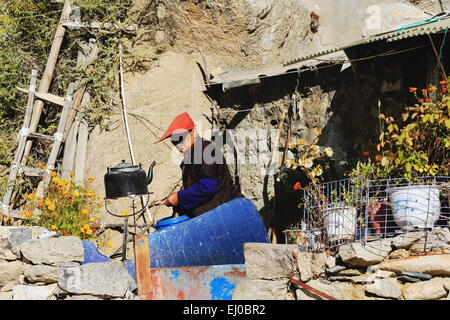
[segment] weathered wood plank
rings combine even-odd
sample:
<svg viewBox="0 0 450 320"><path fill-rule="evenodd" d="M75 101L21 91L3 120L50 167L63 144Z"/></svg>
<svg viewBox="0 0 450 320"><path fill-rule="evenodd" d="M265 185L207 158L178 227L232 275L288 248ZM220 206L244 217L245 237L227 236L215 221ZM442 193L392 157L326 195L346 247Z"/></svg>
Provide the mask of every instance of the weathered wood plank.
<svg viewBox="0 0 450 320"><path fill-rule="evenodd" d="M64 105L64 98L53 94L47 93L42 93L36 92L35 95L36 98L48 101L56 104L62 106ZM21 92L28 93L28 90L16 86L16 89Z"/></svg>
<svg viewBox="0 0 450 320"><path fill-rule="evenodd" d="M46 171L45 169L29 167L21 167L19 171L26 176L39 177L45 175Z"/></svg>
<svg viewBox="0 0 450 320"><path fill-rule="evenodd" d="M83 182L84 177L85 168L86 160L87 146L88 138L88 125L84 119L80 119L80 124L79 124L77 141L76 148L74 168L75 177L75 181ZM90 99L89 93L85 92L81 106L84 106L88 104Z"/></svg>
<svg viewBox="0 0 450 320"><path fill-rule="evenodd" d="M35 138L44 140L53 141L55 137L39 133L30 133L28 136L31 138Z"/></svg>
<svg viewBox="0 0 450 320"><path fill-rule="evenodd" d="M138 295L141 300L151 300L153 291L152 279L150 269L150 249L147 235L143 235L141 236L135 236L135 256L136 278L138 286Z"/></svg>
<svg viewBox="0 0 450 320"><path fill-rule="evenodd" d="M87 69L89 65L95 62L98 57L99 48L95 41L91 40L82 46L86 48L82 51L78 51L77 67ZM69 112L67 123L63 138L66 139L78 113L82 100L87 89L86 84L77 89L74 95L74 99L71 110Z"/></svg>
<svg viewBox="0 0 450 320"><path fill-rule="evenodd" d="M76 151L78 130L79 126L79 122L74 122L71 127L68 135L65 141L64 148L64 154L62 164L62 178L69 178L71 172L74 172L74 166Z"/></svg>

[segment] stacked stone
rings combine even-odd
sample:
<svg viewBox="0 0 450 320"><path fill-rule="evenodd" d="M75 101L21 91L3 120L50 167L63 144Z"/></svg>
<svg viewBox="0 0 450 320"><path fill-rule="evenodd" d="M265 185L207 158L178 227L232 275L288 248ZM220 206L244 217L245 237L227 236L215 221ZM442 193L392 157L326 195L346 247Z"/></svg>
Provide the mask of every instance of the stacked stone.
<svg viewBox="0 0 450 320"><path fill-rule="evenodd" d="M83 263L84 259L84 250L82 240L74 236L60 237L45 237L52 234L46 229L41 227L12 227L0 226L0 300L49 300L64 299L72 300L89 299L134 299L133 291L137 288L135 281L120 262Z"/></svg>
<svg viewBox="0 0 450 320"><path fill-rule="evenodd" d="M306 289L289 284L288 277L293 276L309 286L340 300L425 300L450 299L450 232L446 227L433 231L433 235L428 232L412 232L391 238L381 239L362 244L356 242L341 246L334 256L321 253L300 252L298 245L282 245L251 243L245 245L245 262L247 275L251 280L238 283L232 298L237 300L246 299L277 300L291 299L304 300L316 300L324 298ZM431 236L435 237L434 241L430 241Z"/></svg>

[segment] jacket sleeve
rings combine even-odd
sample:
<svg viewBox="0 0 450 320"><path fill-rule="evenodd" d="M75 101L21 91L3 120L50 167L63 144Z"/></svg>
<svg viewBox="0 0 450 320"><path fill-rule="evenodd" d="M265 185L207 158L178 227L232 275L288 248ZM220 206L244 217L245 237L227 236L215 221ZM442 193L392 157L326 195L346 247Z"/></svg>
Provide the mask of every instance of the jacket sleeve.
<svg viewBox="0 0 450 320"><path fill-rule="evenodd" d="M213 198L217 191L218 180L213 178L207 177L202 177L195 183L190 187L179 191L177 195L178 195L179 203L184 210L189 211L199 206L204 203Z"/></svg>

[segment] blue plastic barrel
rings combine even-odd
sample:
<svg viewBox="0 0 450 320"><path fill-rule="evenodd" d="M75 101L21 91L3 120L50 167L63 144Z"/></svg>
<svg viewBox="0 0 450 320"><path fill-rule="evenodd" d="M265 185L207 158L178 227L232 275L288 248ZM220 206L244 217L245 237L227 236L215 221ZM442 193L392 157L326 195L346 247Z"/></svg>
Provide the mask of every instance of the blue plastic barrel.
<svg viewBox="0 0 450 320"><path fill-rule="evenodd" d="M156 231L160 231L180 223L186 221L190 219L191 218L185 215L180 216L171 218L165 218L157 221L157 222L155 225L155 227Z"/></svg>
<svg viewBox="0 0 450 320"><path fill-rule="evenodd" d="M243 245L248 242L256 242L269 243L268 235L259 213L255 206L250 200L243 198L238 198L224 204L195 218L185 220L181 223L172 224L171 226L149 234L150 260L151 268L199 266L234 264L241 264L245 263Z"/></svg>

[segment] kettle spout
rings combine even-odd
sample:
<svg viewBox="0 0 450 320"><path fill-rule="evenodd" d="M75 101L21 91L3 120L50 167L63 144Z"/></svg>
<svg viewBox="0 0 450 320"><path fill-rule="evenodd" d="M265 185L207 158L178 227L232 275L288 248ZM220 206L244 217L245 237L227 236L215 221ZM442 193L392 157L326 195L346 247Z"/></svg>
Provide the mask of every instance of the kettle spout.
<svg viewBox="0 0 450 320"><path fill-rule="evenodd" d="M153 169L156 164L156 161L153 161L150 166L148 170L148 172L146 180L147 185L151 183L153 179Z"/></svg>

